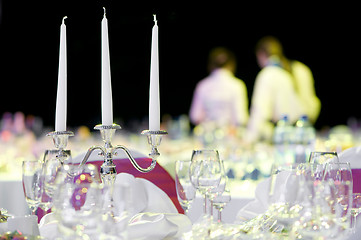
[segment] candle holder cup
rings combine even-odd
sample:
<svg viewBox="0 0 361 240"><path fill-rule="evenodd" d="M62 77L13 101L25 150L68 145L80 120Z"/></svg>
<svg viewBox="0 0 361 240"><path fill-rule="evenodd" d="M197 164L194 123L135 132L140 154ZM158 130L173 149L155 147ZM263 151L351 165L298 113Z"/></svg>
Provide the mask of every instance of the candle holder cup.
<svg viewBox="0 0 361 240"><path fill-rule="evenodd" d="M66 147L68 143L68 139L70 136L74 136L74 133L70 131L52 131L54 132L50 132L46 135L52 137L55 148L59 151L57 157L61 162L62 163L64 163L64 159L66 159L69 155L69 150L65 150ZM44 159L46 159L48 151L46 151L44 157Z"/></svg>

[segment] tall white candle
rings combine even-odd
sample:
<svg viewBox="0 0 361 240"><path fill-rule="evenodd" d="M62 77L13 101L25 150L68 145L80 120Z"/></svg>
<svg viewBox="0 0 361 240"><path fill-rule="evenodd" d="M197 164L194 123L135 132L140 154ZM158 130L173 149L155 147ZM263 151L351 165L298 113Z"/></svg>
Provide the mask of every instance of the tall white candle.
<svg viewBox="0 0 361 240"><path fill-rule="evenodd" d="M157 24L156 15L154 15L154 25L152 30L152 34L151 57L151 62L150 79L150 83L149 106L149 130L156 131L160 130L160 113L159 90L159 74L158 51L158 28Z"/></svg>
<svg viewBox="0 0 361 240"><path fill-rule="evenodd" d="M110 67L109 47L108 32L108 25L106 15L106 11L104 7L104 15L102 21L102 30L101 28L102 35L101 39L102 45L102 83L101 88L102 92L101 96L102 100L102 125L113 125L112 98L111 80Z"/></svg>
<svg viewBox="0 0 361 240"><path fill-rule="evenodd" d="M66 125L67 103L67 61L66 30L66 26L64 21L67 17L65 16L62 21L60 32L60 38L59 59L58 80L57 95L56 108L55 131L66 131Z"/></svg>

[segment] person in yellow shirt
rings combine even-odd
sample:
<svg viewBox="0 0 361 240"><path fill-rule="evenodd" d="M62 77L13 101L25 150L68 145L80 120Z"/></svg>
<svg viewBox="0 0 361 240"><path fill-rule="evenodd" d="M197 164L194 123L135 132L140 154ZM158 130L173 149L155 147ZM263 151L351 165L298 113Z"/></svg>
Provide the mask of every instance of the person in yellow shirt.
<svg viewBox="0 0 361 240"><path fill-rule="evenodd" d="M256 78L252 96L248 129L247 140L252 142L261 139L269 140L272 138L274 125L282 116L287 115L290 121L295 122L301 115L307 115L311 122L315 122L319 116L321 104L315 93L314 86L314 80L310 69L304 64L298 61L287 59L283 53L282 45L278 39L272 36L267 36L259 40L256 46L256 55L258 63L261 69Z"/></svg>

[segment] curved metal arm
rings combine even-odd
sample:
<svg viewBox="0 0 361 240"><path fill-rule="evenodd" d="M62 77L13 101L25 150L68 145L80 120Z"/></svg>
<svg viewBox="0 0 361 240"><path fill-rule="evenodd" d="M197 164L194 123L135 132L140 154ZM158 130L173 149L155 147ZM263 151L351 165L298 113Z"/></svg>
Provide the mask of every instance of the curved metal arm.
<svg viewBox="0 0 361 240"><path fill-rule="evenodd" d="M89 148L85 156L84 157L84 158L80 164L79 167L82 167L87 161L91 154L94 150L99 149L104 155L105 153L102 147L98 146L93 146Z"/></svg>
<svg viewBox="0 0 361 240"><path fill-rule="evenodd" d="M152 161L149 167L145 168L142 168L135 160L128 149L124 146L120 145L116 145L113 150L113 154L114 154L116 150L121 149L125 152L128 158L134 167L139 171L143 173L145 173L149 172L154 169L154 168L156 164L156 159L152 158Z"/></svg>

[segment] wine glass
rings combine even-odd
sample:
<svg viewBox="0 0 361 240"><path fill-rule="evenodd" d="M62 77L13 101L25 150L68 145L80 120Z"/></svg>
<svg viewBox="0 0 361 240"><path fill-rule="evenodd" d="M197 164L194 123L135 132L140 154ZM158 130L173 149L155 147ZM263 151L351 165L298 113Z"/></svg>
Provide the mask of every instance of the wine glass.
<svg viewBox="0 0 361 240"><path fill-rule="evenodd" d="M217 210L218 212L217 223L222 223L222 212L224 208L231 200L231 193L229 188L226 184L226 186L224 190L221 195L216 196L213 200L213 205Z"/></svg>
<svg viewBox="0 0 361 240"><path fill-rule="evenodd" d="M221 164L218 151L216 150L193 150L191 162L189 172L191 181L194 187L203 195L204 199L204 214L201 220L205 220L206 224L210 223L212 218L210 214L208 203L208 194L210 190L218 186L220 182L222 173L221 172Z"/></svg>
<svg viewBox="0 0 361 240"><path fill-rule="evenodd" d="M339 160L337 152L323 152L313 151L315 152L311 152L309 159L309 163L314 164L325 164L329 162L339 162Z"/></svg>
<svg viewBox="0 0 361 240"><path fill-rule="evenodd" d="M331 182L334 186L335 191L336 201L333 205L333 208L336 215L336 222L340 227L339 233L342 234L347 231L344 231L349 229L350 225L352 202L352 194L353 182L351 168L349 162L327 162L325 170L324 180Z"/></svg>
<svg viewBox="0 0 361 240"><path fill-rule="evenodd" d="M41 199L41 173L42 167L40 162L36 161L34 161L26 160L22 162L22 181L25 198L28 205L33 215L35 215L37 209L40 203Z"/></svg>
<svg viewBox="0 0 361 240"><path fill-rule="evenodd" d="M194 199L196 194L196 190L192 184L190 180L189 171L189 169L191 162L190 160L177 160L175 164L175 176L176 188L178 200L180 204L184 210L186 215L188 213L190 206Z"/></svg>
<svg viewBox="0 0 361 240"><path fill-rule="evenodd" d="M304 191L304 197L301 203L303 208L298 219L294 222L291 233L295 235L293 239L326 239L331 238L338 232L337 225L335 222L335 212L333 206L336 201L334 186L331 181L324 181L311 178L304 178L300 186Z"/></svg>
<svg viewBox="0 0 361 240"><path fill-rule="evenodd" d="M307 170L306 165L302 163L299 164L295 163L285 163L283 164L273 164L271 171L269 182L268 197L268 204L269 204L267 212L270 214L271 218L277 221L280 227L290 226L299 218L303 207L302 207L301 203L303 200L304 189L301 188L301 184L305 177Z"/></svg>
<svg viewBox="0 0 361 240"><path fill-rule="evenodd" d="M42 193L42 197L40 207L45 211L49 210L52 206L52 200L55 192L58 187L56 180L59 172L63 170L62 167L65 164L70 164L72 160L70 150L46 150L44 154L42 165L42 187L43 192Z"/></svg>
<svg viewBox="0 0 361 240"><path fill-rule="evenodd" d="M361 211L361 193L353 193L352 196L352 200L351 217L352 215L351 224L352 222L351 227L352 233L355 233L356 231L356 227L357 217L358 215Z"/></svg>
<svg viewBox="0 0 361 240"><path fill-rule="evenodd" d="M337 152L321 152L315 151L310 153L309 161L311 168L312 175L315 179L316 180L322 180L324 176L325 171L325 167L328 162L339 162L339 160Z"/></svg>
<svg viewBox="0 0 361 240"><path fill-rule="evenodd" d="M66 239L92 239L100 234L103 230L102 217L104 202L104 190L103 186L100 182L99 174L95 173L97 170L95 166L87 164L76 173L72 181L68 181L58 185L58 189L54 193L54 205L53 209L56 217L59 223L58 226L59 233Z"/></svg>
<svg viewBox="0 0 361 240"><path fill-rule="evenodd" d="M207 194L208 197L210 201L211 206L210 207L210 214L213 218L213 208L214 206L213 201L216 197L221 195L224 191L226 187L226 184L228 180L224 167L224 163L222 159L221 162L221 179L218 185L215 187L209 190L209 191Z"/></svg>

